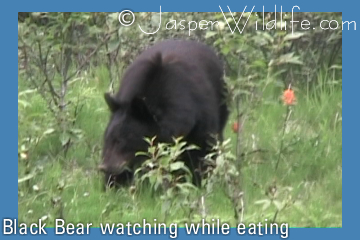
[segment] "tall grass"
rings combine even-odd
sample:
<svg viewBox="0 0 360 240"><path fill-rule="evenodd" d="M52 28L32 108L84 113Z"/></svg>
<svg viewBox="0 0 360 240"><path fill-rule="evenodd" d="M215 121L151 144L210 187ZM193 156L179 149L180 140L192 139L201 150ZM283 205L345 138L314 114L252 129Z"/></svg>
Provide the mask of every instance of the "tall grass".
<svg viewBox="0 0 360 240"><path fill-rule="evenodd" d="M276 216L276 221L289 223L289 227L342 227L342 91L341 86L328 71L320 72L316 83L306 89L295 89L297 102L282 134L282 129L287 108L278 100L282 90L276 88L279 96L272 91L264 91L263 101L254 107L251 102L243 102L242 106L252 106L251 113L242 125L242 148L243 154L258 149L264 150L243 155L241 172L245 203L245 222L263 222ZM108 121L109 114L102 94L109 89L108 74L105 68L99 67L87 75L74 81L69 88L69 96L81 98L82 107L75 124L82 132L82 136L70 148L66 156L61 153L61 144L57 133L42 135L42 133L53 126L52 116L47 109L47 105L35 91L23 94L18 98L28 103L25 107L19 103L19 150L22 145L23 139L41 137L29 150L25 159L19 157L18 167L19 179L33 172L31 180L19 182L19 193L18 202L19 222L33 223L42 217L49 227L54 225L54 219L61 217L70 222L92 222L95 227L101 222L137 222L147 219L150 223L155 219L163 219L161 212L161 204L158 198L145 190L138 196L131 195L128 188L117 191L102 192L102 175L97 172L96 167L100 160L103 133ZM231 203L224 195L220 185L218 190L206 199L209 216L235 225ZM231 128L236 116L231 116L225 130L225 137L230 138L235 150L236 137ZM179 222L185 218L185 212L171 212L167 222ZM278 170L274 170L279 155L281 138L284 142ZM19 93L29 89L23 79L19 79ZM276 202L268 200L276 198Z"/></svg>

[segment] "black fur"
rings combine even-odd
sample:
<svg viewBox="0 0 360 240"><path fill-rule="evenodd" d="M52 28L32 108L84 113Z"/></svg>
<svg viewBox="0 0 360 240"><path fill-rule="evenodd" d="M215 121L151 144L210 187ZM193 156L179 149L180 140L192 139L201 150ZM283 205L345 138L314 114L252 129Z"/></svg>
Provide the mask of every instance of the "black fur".
<svg viewBox="0 0 360 240"><path fill-rule="evenodd" d="M228 110L225 100L226 89L223 79L223 67L222 63L211 48L198 42L181 40L168 40L156 44L139 55L126 71L119 90L113 97L105 93L105 99L111 111L111 118L104 135L103 162L99 168L105 172L105 182L111 175L122 185L125 179L131 178L131 173L144 160L134 155L139 151L146 151L148 146L143 137L157 136L157 141L166 142L172 142L173 137L183 136L186 142L199 146L200 150L192 151L184 156L183 160L194 174L194 184L199 185L200 181L199 171L194 171L202 166L202 158L209 149L209 143L213 142L215 134L222 141L222 132L228 116Z"/></svg>

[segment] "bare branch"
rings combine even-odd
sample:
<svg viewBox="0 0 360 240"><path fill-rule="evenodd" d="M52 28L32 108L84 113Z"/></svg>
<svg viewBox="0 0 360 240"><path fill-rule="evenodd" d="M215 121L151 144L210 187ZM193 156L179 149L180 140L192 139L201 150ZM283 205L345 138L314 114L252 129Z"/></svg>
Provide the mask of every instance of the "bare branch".
<svg viewBox="0 0 360 240"><path fill-rule="evenodd" d="M76 75L90 60L93 55L109 40L112 35L113 34L119 30L114 30L107 34L107 35L103 41L99 44L97 46L85 59L79 67L71 74L66 78L66 82L67 81Z"/></svg>

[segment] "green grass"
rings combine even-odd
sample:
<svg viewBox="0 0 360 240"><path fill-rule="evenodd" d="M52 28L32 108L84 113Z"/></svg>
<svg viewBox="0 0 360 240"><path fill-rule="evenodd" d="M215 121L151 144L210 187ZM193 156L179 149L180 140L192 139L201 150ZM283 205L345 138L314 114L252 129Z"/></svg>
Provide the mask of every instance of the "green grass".
<svg viewBox="0 0 360 240"><path fill-rule="evenodd" d="M282 130L287 108L278 100L281 90L277 88L279 95L269 94L263 97L262 103L253 107L251 102L242 102L242 108L251 107L251 112L247 113L241 134L241 148L244 153L257 149L262 149L266 152L256 152L242 158L243 164L241 171L245 205L244 212L245 223L263 222L267 219L272 219L277 211L274 204L266 208L256 202L269 198L265 194L269 188L275 184L278 189L291 188L290 193L279 193L278 200L289 203L287 207L278 212L276 221L289 223L289 227L342 227L342 93L341 86L327 83L332 82L331 76L322 72L318 77L318 82L308 89L296 89L297 103L293 109L283 137ZM18 201L19 222L32 223L43 217L49 226L54 226L54 219L62 217L69 223L92 223L95 228L101 223L112 222L142 222L142 218L152 223L154 218L159 222L164 219L160 197L154 197L146 190L135 197L129 194L129 189L102 192L102 175L97 172L96 167L100 160L103 133L109 117L103 94L108 88L108 75L105 68L98 67L90 74L70 84L68 98L75 99L79 96L83 105L74 127L82 130L82 136L70 148L66 156L61 153L61 144L57 132L41 137L36 145L23 143L23 139L40 137L45 130L55 127L53 117L47 108L46 102L35 92L22 95L18 98L29 103L27 107L19 106L19 150L22 144L30 146L27 161L19 157L18 166L19 179L37 168L35 176L28 181L20 182ZM218 191L205 199L209 218L218 218L235 226L231 202L218 185ZM225 130L225 137L230 139L235 150L236 136L231 129L235 118L234 113L230 118ZM170 212L168 223L181 221L185 217L185 213L175 210ZM284 138L284 148L277 172L275 168L282 137ZM19 93L28 88L24 81L19 79Z"/></svg>

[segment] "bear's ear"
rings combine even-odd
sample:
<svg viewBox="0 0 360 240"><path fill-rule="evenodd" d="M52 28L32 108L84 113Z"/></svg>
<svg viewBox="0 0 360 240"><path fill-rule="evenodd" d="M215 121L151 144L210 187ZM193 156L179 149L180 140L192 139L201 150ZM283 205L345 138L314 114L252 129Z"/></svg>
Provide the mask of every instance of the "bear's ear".
<svg viewBox="0 0 360 240"><path fill-rule="evenodd" d="M135 97L131 104L131 112L134 116L140 120L145 121L153 121L154 119L151 113L146 104L145 100L143 98Z"/></svg>
<svg viewBox="0 0 360 240"><path fill-rule="evenodd" d="M149 78L153 78L156 74L160 72L162 67L162 56L160 52L158 52L154 54L149 60L150 65L148 65L148 69L147 76Z"/></svg>
<svg viewBox="0 0 360 240"><path fill-rule="evenodd" d="M110 95L110 93L105 93L104 96L106 102L111 112L113 112L117 111L120 107L120 105L113 96Z"/></svg>
<svg viewBox="0 0 360 240"><path fill-rule="evenodd" d="M154 56L152 57L151 62L157 67L161 67L162 65L162 56L160 52L156 52Z"/></svg>

